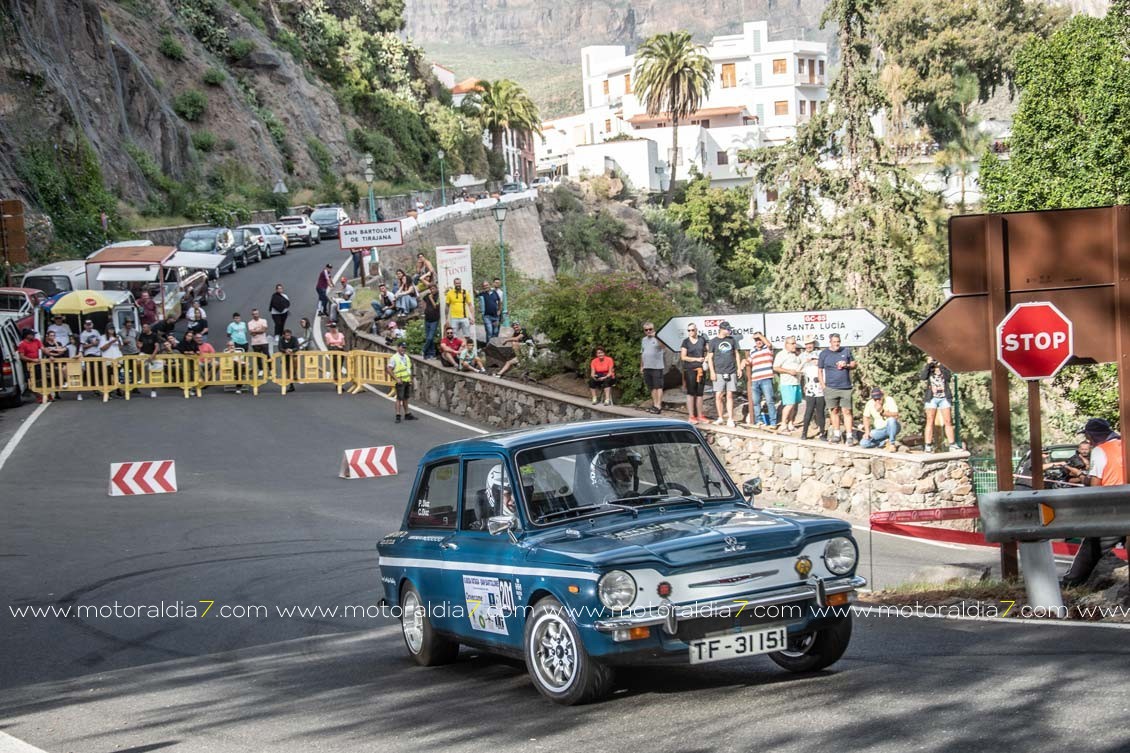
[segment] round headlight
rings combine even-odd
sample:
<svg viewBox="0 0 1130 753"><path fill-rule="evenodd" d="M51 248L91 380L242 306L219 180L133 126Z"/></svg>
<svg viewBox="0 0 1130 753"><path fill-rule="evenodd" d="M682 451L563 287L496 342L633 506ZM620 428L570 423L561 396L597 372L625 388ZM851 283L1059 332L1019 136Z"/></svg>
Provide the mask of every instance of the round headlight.
<svg viewBox="0 0 1130 753"><path fill-rule="evenodd" d="M829 571L837 575L844 575L850 572L856 564L858 555L856 546L852 540L845 537L836 537L827 542L823 556L824 561Z"/></svg>
<svg viewBox="0 0 1130 753"><path fill-rule="evenodd" d="M597 589L599 598L604 606L616 610L622 610L630 607L636 598L637 588L635 581L627 572L615 570L607 573L600 578Z"/></svg>

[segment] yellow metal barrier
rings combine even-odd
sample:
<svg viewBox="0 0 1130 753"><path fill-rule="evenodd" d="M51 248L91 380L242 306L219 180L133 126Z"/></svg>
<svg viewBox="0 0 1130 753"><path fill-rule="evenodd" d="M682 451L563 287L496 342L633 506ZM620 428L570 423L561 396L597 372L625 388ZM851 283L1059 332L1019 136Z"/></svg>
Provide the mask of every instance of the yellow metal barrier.
<svg viewBox="0 0 1130 753"><path fill-rule="evenodd" d="M196 363L194 357L178 354L166 354L151 358L147 356L127 356L121 359L123 368L125 397L129 400L132 390L176 389L182 391L185 398L189 398L192 390L196 385Z"/></svg>
<svg viewBox="0 0 1130 753"><path fill-rule="evenodd" d="M346 369L349 354L343 351L303 351L295 354L275 354L272 358L272 368L271 381L280 385L281 391L285 394L291 384L334 384L339 394L343 391L343 386L351 380Z"/></svg>
<svg viewBox="0 0 1130 753"><path fill-rule="evenodd" d="M268 357L258 352L219 352L196 356L196 376L195 387L199 398L204 387L215 386L249 387L254 394L258 395L259 388L272 379Z"/></svg>
<svg viewBox="0 0 1130 753"><path fill-rule="evenodd" d="M87 358L70 358L68 359L47 359L34 364L31 370L31 390L41 396L65 392L75 393L92 392L100 393L104 402L108 400L111 392L121 388L119 377L119 359Z"/></svg>
<svg viewBox="0 0 1130 753"><path fill-rule="evenodd" d="M366 385L392 386L394 381L387 372L387 366L390 354L366 351L351 351L348 355L348 366L349 380L355 385L350 389L351 394L356 394L363 390Z"/></svg>

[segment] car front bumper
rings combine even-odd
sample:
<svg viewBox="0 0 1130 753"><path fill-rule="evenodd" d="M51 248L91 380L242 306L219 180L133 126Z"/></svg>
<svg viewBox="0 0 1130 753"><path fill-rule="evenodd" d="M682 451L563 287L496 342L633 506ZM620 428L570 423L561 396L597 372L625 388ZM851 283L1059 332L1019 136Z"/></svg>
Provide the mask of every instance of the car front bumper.
<svg viewBox="0 0 1130 753"><path fill-rule="evenodd" d="M325 226L319 226L318 235L323 238L336 238L339 234L339 228L336 226L331 227Z"/></svg>
<svg viewBox="0 0 1130 753"><path fill-rule="evenodd" d="M659 607L642 612L620 615L596 621L593 626L597 632L613 636L613 641L620 642L622 636L633 628L662 627L662 632L674 637L680 633L680 625L695 621L737 617L742 612L794 604L799 606L813 604L821 609L828 606L827 596L839 594L849 594L867 585L866 579L858 575L828 579L810 578L804 585L787 587L753 595L679 605L665 603Z"/></svg>

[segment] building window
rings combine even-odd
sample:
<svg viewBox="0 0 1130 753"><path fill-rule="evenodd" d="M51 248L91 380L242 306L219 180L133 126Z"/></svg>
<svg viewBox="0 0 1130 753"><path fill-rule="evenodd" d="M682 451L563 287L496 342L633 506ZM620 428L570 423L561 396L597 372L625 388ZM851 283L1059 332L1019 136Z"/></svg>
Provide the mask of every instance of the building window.
<svg viewBox="0 0 1130 753"><path fill-rule="evenodd" d="M602 92L604 95L608 95L610 90L609 87L609 83L606 78L602 83Z"/></svg>
<svg viewBox="0 0 1130 753"><path fill-rule="evenodd" d="M754 31L752 36L753 42L753 51L758 54L761 50L761 37L759 31Z"/></svg>
<svg viewBox="0 0 1130 753"><path fill-rule="evenodd" d="M607 118L604 122L604 131L607 133L611 133L612 130L611 125L611 120Z"/></svg>
<svg viewBox="0 0 1130 753"><path fill-rule="evenodd" d="M788 101L775 101L774 105L774 109L775 115L780 116L784 116L789 114Z"/></svg>
<svg viewBox="0 0 1130 753"><path fill-rule="evenodd" d="M624 88L625 94L632 94L631 81L631 74L629 73L624 75Z"/></svg>
<svg viewBox="0 0 1130 753"><path fill-rule="evenodd" d="M806 100L800 98L799 103L799 109L798 111L800 116L804 116L807 114L806 109Z"/></svg>
<svg viewBox="0 0 1130 753"><path fill-rule="evenodd" d="M729 157L728 152L721 150L717 152L717 165L729 165Z"/></svg>
<svg viewBox="0 0 1130 753"><path fill-rule="evenodd" d="M706 129L710 128L711 121L708 119L704 119L699 122L699 124L702 128Z"/></svg>
<svg viewBox="0 0 1130 753"><path fill-rule="evenodd" d="M774 59L772 62L773 74L778 75L782 75L787 73L787 63L786 59Z"/></svg>
<svg viewBox="0 0 1130 753"><path fill-rule="evenodd" d="M762 67L761 63L755 63L754 68L754 82L755 86L761 86L763 82L762 71Z"/></svg>
<svg viewBox="0 0 1130 753"><path fill-rule="evenodd" d="M760 123L764 122L765 114L764 109L765 111L764 104L760 103L756 105L756 122Z"/></svg>
<svg viewBox="0 0 1130 753"><path fill-rule="evenodd" d="M818 63L818 72L821 77L825 75L825 61L821 59Z"/></svg>
<svg viewBox="0 0 1130 753"><path fill-rule="evenodd" d="M805 59L799 57L798 62L797 70L798 74L803 75L805 71Z"/></svg>
<svg viewBox="0 0 1130 753"><path fill-rule="evenodd" d="M722 63L721 80L722 88L731 88L736 87L737 83L736 72L736 63Z"/></svg>
<svg viewBox="0 0 1130 753"><path fill-rule="evenodd" d="M778 193L777 189L766 189L766 198L767 202L774 202L778 201Z"/></svg>

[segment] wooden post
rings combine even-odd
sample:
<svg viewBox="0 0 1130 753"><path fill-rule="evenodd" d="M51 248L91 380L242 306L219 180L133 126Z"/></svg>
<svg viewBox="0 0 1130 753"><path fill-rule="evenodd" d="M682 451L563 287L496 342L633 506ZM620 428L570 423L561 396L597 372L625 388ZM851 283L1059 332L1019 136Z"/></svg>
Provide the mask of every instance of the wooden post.
<svg viewBox="0 0 1130 753"><path fill-rule="evenodd" d="M1039 380L1030 380L1028 384L1028 410L1031 464L1030 462L1031 488L1037 490L1044 488L1044 474L1042 444L1042 431Z"/></svg>
<svg viewBox="0 0 1130 753"><path fill-rule="evenodd" d="M1130 206L1121 205L1113 208L1114 267L1115 303L1114 316L1118 378L1119 412L1119 431L1125 436L1130 429ZM1123 440L1124 468L1130 469L1130 441Z"/></svg>
<svg viewBox="0 0 1130 753"><path fill-rule="evenodd" d="M991 389L993 408L994 444L997 486L998 491L1009 491L1013 490L1012 445L1009 388L1009 370L995 357L996 327L1003 320L1009 309L1008 263L1005 242L1006 226L1004 218L997 216L986 217L986 251L988 286L990 343L994 343ZM1016 543L1001 544L1001 574L1003 579L1010 580L1016 579L1019 573Z"/></svg>

